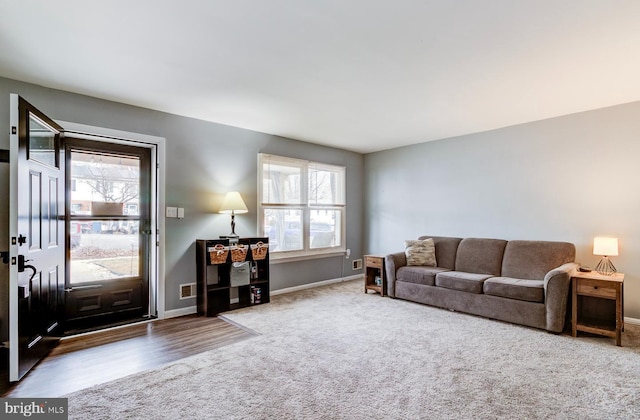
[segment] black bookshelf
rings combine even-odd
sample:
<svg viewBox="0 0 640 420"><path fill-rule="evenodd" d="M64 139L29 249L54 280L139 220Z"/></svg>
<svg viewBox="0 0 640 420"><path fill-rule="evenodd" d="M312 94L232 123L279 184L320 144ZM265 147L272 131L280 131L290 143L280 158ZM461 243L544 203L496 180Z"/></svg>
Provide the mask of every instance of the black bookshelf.
<svg viewBox="0 0 640 420"><path fill-rule="evenodd" d="M199 315L214 316L222 312L245 307L267 303L270 302L268 237L256 237L254 238L239 238L237 243L230 243L229 239L196 240L197 294L197 311ZM232 271L234 262L241 276L232 280ZM244 276L247 266L249 271L248 279ZM242 258L243 251L247 252Z"/></svg>

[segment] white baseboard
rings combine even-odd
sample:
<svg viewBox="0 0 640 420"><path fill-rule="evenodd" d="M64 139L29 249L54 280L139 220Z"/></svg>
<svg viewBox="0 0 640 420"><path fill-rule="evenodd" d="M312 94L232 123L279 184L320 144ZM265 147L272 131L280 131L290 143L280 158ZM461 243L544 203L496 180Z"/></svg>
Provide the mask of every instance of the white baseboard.
<svg viewBox="0 0 640 420"><path fill-rule="evenodd" d="M271 291L270 294L272 296L289 293L312 288L319 287L331 284L347 281L361 279L363 278L363 273L358 275L354 275L340 278L326 280L307 284Z"/></svg>
<svg viewBox="0 0 640 420"><path fill-rule="evenodd" d="M272 291L270 294L272 296L289 293L301 290L318 287L341 282L353 280L362 279L364 275L360 274L339 278L333 279L297 286ZM167 310L164 313L164 319L178 317L197 313L197 306L190 306L177 309ZM235 302L239 301L236 297ZM638 320L639 324L640 320Z"/></svg>
<svg viewBox="0 0 640 420"><path fill-rule="evenodd" d="M630 324L636 325L640 325L640 319L636 318L626 317L624 317L624 322Z"/></svg>
<svg viewBox="0 0 640 420"><path fill-rule="evenodd" d="M197 306L193 306L185 307L177 309L170 310L166 310L164 313L164 319L172 318L177 317L194 314L197 313Z"/></svg>

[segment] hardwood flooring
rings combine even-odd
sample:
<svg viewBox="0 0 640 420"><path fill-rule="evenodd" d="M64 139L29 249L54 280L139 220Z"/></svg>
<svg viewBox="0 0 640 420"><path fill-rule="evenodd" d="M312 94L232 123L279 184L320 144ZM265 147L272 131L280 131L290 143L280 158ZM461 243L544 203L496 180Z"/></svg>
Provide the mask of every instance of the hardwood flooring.
<svg viewBox="0 0 640 420"><path fill-rule="evenodd" d="M4 397L56 397L91 386L157 367L176 360L247 339L256 335L256 333L218 318L200 317L194 315L128 326L117 329L64 339L24 378L16 385L9 385L5 368L1 376L0 391Z"/></svg>

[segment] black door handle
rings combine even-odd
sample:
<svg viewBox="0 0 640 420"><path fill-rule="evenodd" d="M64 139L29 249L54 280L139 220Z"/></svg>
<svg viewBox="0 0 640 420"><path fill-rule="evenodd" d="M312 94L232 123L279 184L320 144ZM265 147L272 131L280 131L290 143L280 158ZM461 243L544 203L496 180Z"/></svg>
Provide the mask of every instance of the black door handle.
<svg viewBox="0 0 640 420"><path fill-rule="evenodd" d="M29 277L28 284L24 285L19 285L19 297L24 299L29 297L31 288L31 282L37 273L37 269L32 265L28 265L25 263L32 260L25 260L25 255L18 255L18 272L23 272L27 269L30 269L32 272L31 276Z"/></svg>
<svg viewBox="0 0 640 420"><path fill-rule="evenodd" d="M30 260L25 260L25 256L23 255L18 255L18 272L24 272L25 268L29 266L24 265L26 264L26 262L32 261L29 259Z"/></svg>

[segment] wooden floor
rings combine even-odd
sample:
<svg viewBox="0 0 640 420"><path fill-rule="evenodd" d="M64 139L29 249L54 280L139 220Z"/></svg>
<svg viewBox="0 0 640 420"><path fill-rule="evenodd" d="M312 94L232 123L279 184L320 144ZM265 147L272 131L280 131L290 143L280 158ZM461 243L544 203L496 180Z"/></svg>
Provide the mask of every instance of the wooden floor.
<svg viewBox="0 0 640 420"><path fill-rule="evenodd" d="M176 360L247 339L257 334L218 318L198 317L194 315L140 324L62 340L22 381L13 386L8 383L6 369L1 373L0 394L5 397L56 397L91 386L157 367Z"/></svg>

